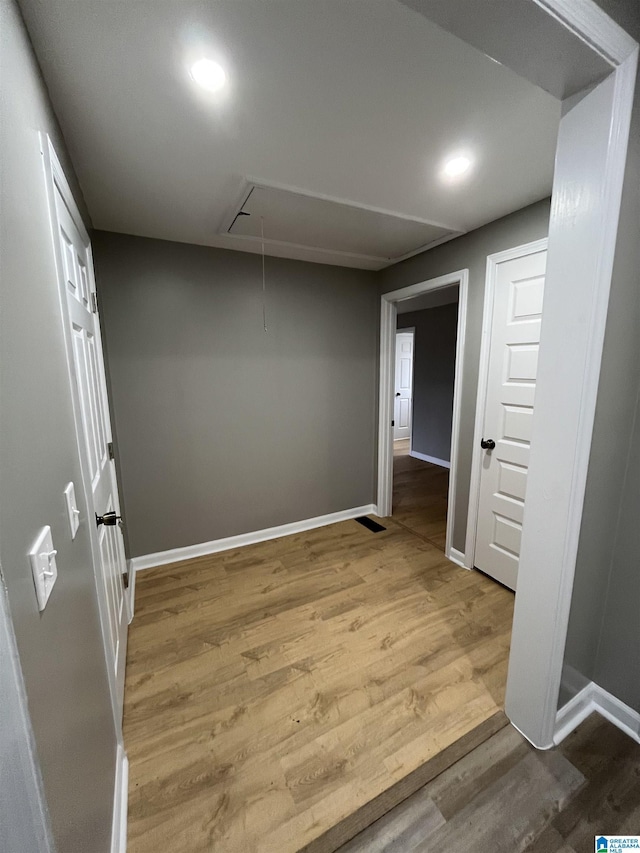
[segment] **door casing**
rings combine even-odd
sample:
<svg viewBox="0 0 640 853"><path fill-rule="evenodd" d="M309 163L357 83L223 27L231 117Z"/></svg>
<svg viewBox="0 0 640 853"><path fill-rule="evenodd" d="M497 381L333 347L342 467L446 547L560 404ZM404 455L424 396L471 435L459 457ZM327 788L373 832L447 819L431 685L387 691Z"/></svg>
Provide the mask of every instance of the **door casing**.
<svg viewBox="0 0 640 853"><path fill-rule="evenodd" d="M452 539L455 515L456 483L461 405L461 387L466 335L466 325L469 270L464 269L384 294L381 299L380 343L379 421L378 426L378 475L377 508L378 514L383 517L392 515L393 472L393 429L391 425L394 409L395 375L395 348L397 317L397 303L423 294L455 285L459 287L452 430L450 458L451 462L449 484L445 555L454 562L466 567L463 554L452 547Z"/></svg>

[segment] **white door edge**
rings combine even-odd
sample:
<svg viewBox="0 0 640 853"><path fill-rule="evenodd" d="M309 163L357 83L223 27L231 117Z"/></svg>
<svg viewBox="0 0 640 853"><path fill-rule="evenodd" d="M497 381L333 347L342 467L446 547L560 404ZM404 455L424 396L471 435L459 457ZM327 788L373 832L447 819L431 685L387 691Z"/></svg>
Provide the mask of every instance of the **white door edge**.
<svg viewBox="0 0 640 853"><path fill-rule="evenodd" d="M445 554L449 559L452 548L452 539L455 517L456 478L457 472L461 403L461 385L466 339L466 324L469 270L463 269L381 295L379 408L378 431L378 480L377 499L378 513L381 518L391 516L393 483L393 429L390 424L393 417L393 402L395 371L395 339L397 320L397 303L413 297L454 285L459 286L452 429L450 458L451 468L449 483ZM470 568L466 556L464 560L465 567Z"/></svg>

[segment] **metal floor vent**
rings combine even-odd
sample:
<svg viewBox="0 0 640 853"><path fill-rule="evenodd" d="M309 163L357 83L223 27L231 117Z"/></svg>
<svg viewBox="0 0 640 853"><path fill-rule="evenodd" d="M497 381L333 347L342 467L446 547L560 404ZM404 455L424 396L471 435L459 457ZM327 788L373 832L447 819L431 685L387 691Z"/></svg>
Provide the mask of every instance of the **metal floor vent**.
<svg viewBox="0 0 640 853"><path fill-rule="evenodd" d="M365 516L355 518L355 521L371 531L375 533L380 532L386 530L386 528L377 522Z"/></svg>

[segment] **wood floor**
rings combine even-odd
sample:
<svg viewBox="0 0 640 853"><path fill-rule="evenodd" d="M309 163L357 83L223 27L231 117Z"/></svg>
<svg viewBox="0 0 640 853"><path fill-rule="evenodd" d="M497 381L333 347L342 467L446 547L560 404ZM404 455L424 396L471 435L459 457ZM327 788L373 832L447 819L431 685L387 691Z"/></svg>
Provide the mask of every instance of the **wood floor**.
<svg viewBox="0 0 640 853"><path fill-rule="evenodd" d="M481 574L460 569L447 561L437 545L437 528L429 529L431 540L401 524L387 518L385 531L374 534L354 521L141 573L137 578L136 615L130 629L123 730L130 763L129 853L269 852L324 851L337 848L331 830L373 802L384 803L401 782L449 756L456 761L455 746L465 737L470 748L501 725L514 596Z"/></svg>
<svg viewBox="0 0 640 853"><path fill-rule="evenodd" d="M423 538L444 552L446 536L447 501L449 470L409 456L410 440L394 441L393 517L395 521Z"/></svg>
<svg viewBox="0 0 640 853"><path fill-rule="evenodd" d="M637 834L640 830L640 746L595 713L557 748L546 752L535 751L510 725L503 729L342 847L338 853L476 853L593 853L595 836Z"/></svg>

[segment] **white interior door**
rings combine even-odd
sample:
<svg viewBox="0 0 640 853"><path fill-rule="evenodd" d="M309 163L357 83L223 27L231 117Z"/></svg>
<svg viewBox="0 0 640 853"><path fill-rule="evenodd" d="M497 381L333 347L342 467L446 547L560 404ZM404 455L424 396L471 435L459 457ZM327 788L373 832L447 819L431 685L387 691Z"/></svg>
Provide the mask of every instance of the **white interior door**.
<svg viewBox="0 0 640 853"><path fill-rule="evenodd" d="M98 595L106 656L115 715L119 722L122 716L128 613L125 604L124 584L126 564L122 531L115 518L106 518L115 524L97 524L96 517L111 513L119 517L120 511L114 463L111 457L111 431L90 244L86 233L81 233L57 186L55 186L55 205L63 275L72 353L72 379L77 430L90 518L86 521L90 528L97 573Z"/></svg>
<svg viewBox="0 0 640 853"><path fill-rule="evenodd" d="M515 591L516 586L530 449L531 426L534 407L546 261L547 249L499 263L496 269L483 432L482 459L475 555L475 566Z"/></svg>
<svg viewBox="0 0 640 853"><path fill-rule="evenodd" d="M410 438L411 432L412 408L413 362L414 332L397 332L396 337L395 382L394 429L394 440Z"/></svg>

